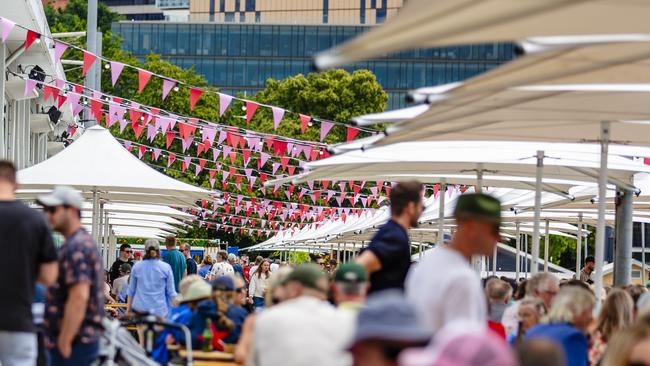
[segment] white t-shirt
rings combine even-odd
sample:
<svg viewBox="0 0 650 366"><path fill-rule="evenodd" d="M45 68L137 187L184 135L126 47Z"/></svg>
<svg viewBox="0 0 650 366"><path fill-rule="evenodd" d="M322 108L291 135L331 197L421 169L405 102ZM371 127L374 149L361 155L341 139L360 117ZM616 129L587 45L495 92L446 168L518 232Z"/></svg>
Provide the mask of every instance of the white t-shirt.
<svg viewBox="0 0 650 366"><path fill-rule="evenodd" d="M234 274L234 271L233 266L226 262L218 262L220 263L215 263L212 268L210 274L211 274L213 278L222 277L220 276L230 275Z"/></svg>
<svg viewBox="0 0 650 366"><path fill-rule="evenodd" d="M412 304L416 311L418 318L429 331L435 332L448 323L455 320L475 321L483 325L487 324L487 304L479 276L471 267L468 261L457 251L447 248L436 248L421 259L420 263L410 269L405 285L407 300Z"/></svg>
<svg viewBox="0 0 650 366"><path fill-rule="evenodd" d="M255 320L254 341L251 358L248 364L255 366L275 366L279 365L288 366L348 366L351 360L346 355L345 349L350 341L354 330L354 317L342 315L339 311L328 303L309 296L302 296L261 311Z"/></svg>

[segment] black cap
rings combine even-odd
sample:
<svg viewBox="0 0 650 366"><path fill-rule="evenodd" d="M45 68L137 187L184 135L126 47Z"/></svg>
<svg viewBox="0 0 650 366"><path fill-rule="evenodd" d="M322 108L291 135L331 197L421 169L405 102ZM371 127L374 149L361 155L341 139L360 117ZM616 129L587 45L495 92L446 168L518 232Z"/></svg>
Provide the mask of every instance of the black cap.
<svg viewBox="0 0 650 366"><path fill-rule="evenodd" d="M473 193L469 194L465 194L458 197L454 213L455 219L475 220L486 221L498 225L501 223L501 204L499 200L491 196L480 193Z"/></svg>

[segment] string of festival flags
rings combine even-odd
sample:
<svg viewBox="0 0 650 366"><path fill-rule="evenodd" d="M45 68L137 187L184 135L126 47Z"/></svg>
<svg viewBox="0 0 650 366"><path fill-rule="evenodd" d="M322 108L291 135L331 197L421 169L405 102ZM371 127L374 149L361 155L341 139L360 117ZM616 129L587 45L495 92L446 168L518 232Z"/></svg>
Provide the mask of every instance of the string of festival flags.
<svg viewBox="0 0 650 366"><path fill-rule="evenodd" d="M95 54L78 46L39 33L29 28L16 23L8 19L0 17L0 28L2 35L2 39L4 43L15 26L26 30L25 43L25 52L43 37L53 40L55 61L59 63L63 55L68 49L75 49L83 53L82 71L83 77L97 60L104 61L109 65L111 72L111 80L113 87L126 67L136 70L138 74L138 94L142 92L153 76L162 80L162 100L164 101L172 90L178 90L179 86L187 87L189 91L189 99L190 111L192 111L203 94L209 93L219 95L219 116L223 116L233 100L238 100L244 103L246 108L246 123L249 124L259 107L267 108L271 110L273 118L273 127L276 131L285 115L295 115L300 121L302 134L308 126L315 122L320 123L320 139L322 143L327 135L336 124L346 128L346 140L350 141L356 138L362 131L368 134L376 134L376 130L360 127L352 127L344 123L324 119L295 112L276 106L265 104L196 86L158 74L142 68L118 62Z"/></svg>

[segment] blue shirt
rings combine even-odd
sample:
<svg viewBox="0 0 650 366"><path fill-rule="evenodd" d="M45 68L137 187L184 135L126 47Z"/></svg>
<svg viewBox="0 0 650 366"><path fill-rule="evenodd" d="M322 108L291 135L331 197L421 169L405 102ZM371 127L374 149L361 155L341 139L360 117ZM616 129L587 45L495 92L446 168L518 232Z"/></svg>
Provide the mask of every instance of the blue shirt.
<svg viewBox="0 0 650 366"><path fill-rule="evenodd" d="M411 259L409 238L405 229L392 219L380 228L373 238L367 249L377 257L381 264L381 269L371 274L370 279L371 286L370 291L375 292L391 288L403 289L406 276L410 267Z"/></svg>
<svg viewBox="0 0 650 366"><path fill-rule="evenodd" d="M128 286L128 296L133 298L132 305L132 309L139 312L147 312L162 317L167 317L171 302L177 295L174 286L174 276L172 272L172 268L166 263L160 260L154 259L148 259L136 263L132 269Z"/></svg>
<svg viewBox="0 0 650 366"><path fill-rule="evenodd" d="M198 270L198 275L204 278L209 274L212 268L212 265L204 265L203 267Z"/></svg>
<svg viewBox="0 0 650 366"><path fill-rule="evenodd" d="M179 292L179 284L185 274L187 267L186 258L181 252L176 249L169 250L163 255L162 260L166 263L170 265L173 273L173 279L174 285L176 292Z"/></svg>
<svg viewBox="0 0 650 366"><path fill-rule="evenodd" d="M530 329L526 332L525 339L543 338L551 340L558 344L563 350L566 360L566 366L588 366L588 340L585 334L570 324L564 323L558 323L556 324L539 324Z"/></svg>
<svg viewBox="0 0 650 366"><path fill-rule="evenodd" d="M233 269L235 274L239 274L239 276L243 279L245 278L244 275L243 267L240 264L236 263L232 265Z"/></svg>

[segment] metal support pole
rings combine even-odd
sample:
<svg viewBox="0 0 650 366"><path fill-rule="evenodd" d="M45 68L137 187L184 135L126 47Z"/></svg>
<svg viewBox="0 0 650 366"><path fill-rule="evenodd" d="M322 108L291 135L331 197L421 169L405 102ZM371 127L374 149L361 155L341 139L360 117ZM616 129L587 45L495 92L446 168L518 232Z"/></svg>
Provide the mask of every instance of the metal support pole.
<svg viewBox="0 0 650 366"><path fill-rule="evenodd" d="M112 252L109 243L109 215L107 210L103 209L104 214L103 225L103 246L105 255L104 260L105 258L106 268L108 268L111 264Z"/></svg>
<svg viewBox="0 0 650 366"><path fill-rule="evenodd" d="M530 263L528 257L528 236L526 233L524 236L524 266L525 276L524 276L527 280L530 270Z"/></svg>
<svg viewBox="0 0 650 366"><path fill-rule="evenodd" d="M87 39L86 49L93 54L97 54L97 13L98 0L88 0L87 13L87 29L86 33ZM95 82L96 78L96 74L95 67L99 60L97 60L91 69L86 73L85 86L92 89L96 86ZM91 113L89 105L85 110L85 119L89 121L89 125L94 125L94 119Z"/></svg>
<svg viewBox="0 0 650 366"><path fill-rule="evenodd" d="M545 238L544 259L545 262L544 265L544 272L548 272L549 251L550 242L549 229L549 220L547 219L545 223Z"/></svg>
<svg viewBox="0 0 650 366"><path fill-rule="evenodd" d="M337 249L336 256L337 264L340 263L341 258L340 257L340 253L341 247L340 249L341 245L340 243L341 242L337 243Z"/></svg>
<svg viewBox="0 0 650 366"><path fill-rule="evenodd" d="M633 197L634 193L629 189L619 188L619 194L616 200L616 208L618 219L616 225L616 238L614 266L614 286L630 285L631 281L632 250L633 212Z"/></svg>
<svg viewBox="0 0 650 366"><path fill-rule="evenodd" d="M521 260L520 256L521 240L520 228L520 224L518 221L516 224L516 240L515 244L516 246L515 259L516 257L515 266L515 280L518 281L520 274L520 270Z"/></svg>
<svg viewBox="0 0 650 366"><path fill-rule="evenodd" d="M440 182L439 193L438 191L439 197L439 203L438 226L438 238L437 245L441 247L444 243L444 220L445 216L444 213L446 189L446 181L443 177Z"/></svg>
<svg viewBox="0 0 650 366"><path fill-rule="evenodd" d="M543 169L544 151L539 150L537 153L536 178L535 185L535 198L534 217L531 256L532 254L531 268L531 272L534 276L538 271L538 266L540 239L540 228L541 206L541 199L542 181Z"/></svg>
<svg viewBox="0 0 650 366"><path fill-rule="evenodd" d="M484 164L480 163L478 164L477 165L477 178L476 191L477 193L481 193L483 190L483 165Z"/></svg>
<svg viewBox="0 0 650 366"><path fill-rule="evenodd" d="M91 226L92 236L95 240L96 241L96 245L99 245L97 238L97 235L99 223L99 195L97 189L93 190L92 201L93 208L92 213L92 221Z"/></svg>
<svg viewBox="0 0 650 366"><path fill-rule="evenodd" d="M98 214L99 214L97 231L93 234L95 238L97 245L99 246L100 252L102 255L102 259L105 260L106 258L105 248L103 242L103 236L104 214L104 202L100 199Z"/></svg>
<svg viewBox="0 0 650 366"><path fill-rule="evenodd" d="M578 221L577 240L576 247L577 245L576 254L576 279L580 278L580 274L582 259L581 253L582 245L582 221L583 217L582 213L578 213Z"/></svg>
<svg viewBox="0 0 650 366"><path fill-rule="evenodd" d="M0 158L7 158L6 149L7 151L6 140L7 132L5 128L5 111L7 107L6 102L8 101L5 96L5 78L0 76L0 136L3 136L0 139ZM6 44L0 44L0 70L6 70L5 58L6 48Z"/></svg>
<svg viewBox="0 0 650 366"><path fill-rule="evenodd" d="M647 281L645 273L645 222L642 222L641 225L641 278L641 285L645 285L646 281Z"/></svg>
<svg viewBox="0 0 650 366"><path fill-rule="evenodd" d="M606 236L605 227L606 224L605 219L608 166L608 156L609 134L610 122L601 122L601 146L600 167L598 183L598 210L596 234L595 252L595 267L594 292L599 299L603 288L603 276L604 252ZM600 311L600 302L597 302L596 310Z"/></svg>
<svg viewBox="0 0 650 366"><path fill-rule="evenodd" d="M494 276L496 276L497 266L497 260L498 244L497 244L494 249L492 259L492 272Z"/></svg>

